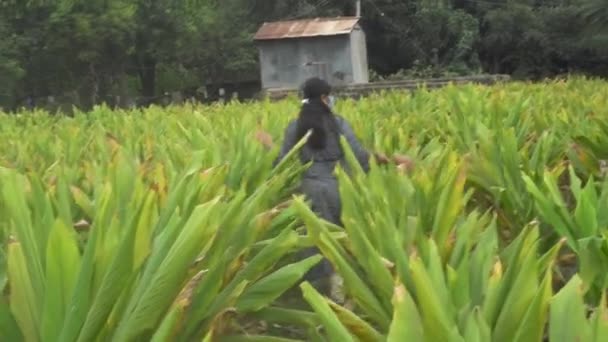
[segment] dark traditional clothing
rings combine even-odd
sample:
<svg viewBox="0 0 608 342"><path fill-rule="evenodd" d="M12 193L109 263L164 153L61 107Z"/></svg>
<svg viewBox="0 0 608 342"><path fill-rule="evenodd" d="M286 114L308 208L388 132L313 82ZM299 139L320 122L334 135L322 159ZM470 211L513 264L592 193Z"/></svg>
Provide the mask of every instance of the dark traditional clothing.
<svg viewBox="0 0 608 342"><path fill-rule="evenodd" d="M339 132L332 132L330 123L331 117L325 118L324 126L327 127L326 141L324 149L313 149L307 145L303 146L300 152L300 159L304 164L312 161L312 165L304 173L300 189L311 203L311 209L320 217L334 224L341 226L341 205L338 182L334 173L335 167L339 163L346 168L346 163L339 139L339 135L344 136L361 166L366 173L369 169L369 154L361 145L348 122L343 117L335 116ZM297 120L290 122L284 133L284 140L278 157L274 165L282 160L298 141L296 133L297 129ZM331 265L326 259L312 269L306 277L307 280L314 280L329 276L333 271ZM303 258L319 253L317 248L311 248L303 252Z"/></svg>

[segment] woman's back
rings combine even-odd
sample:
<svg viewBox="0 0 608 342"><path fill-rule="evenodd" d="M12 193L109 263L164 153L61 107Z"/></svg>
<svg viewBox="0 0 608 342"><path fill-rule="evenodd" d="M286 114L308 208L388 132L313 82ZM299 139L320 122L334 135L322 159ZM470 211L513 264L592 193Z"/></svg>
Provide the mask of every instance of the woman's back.
<svg viewBox="0 0 608 342"><path fill-rule="evenodd" d="M369 154L360 144L356 138L352 129L348 122L340 116L336 115L323 117L323 125L327 133L324 146L321 148L313 148L309 144L305 144L300 151L300 160L304 163L308 163L312 161L312 165L305 172L304 177L321 179L326 178L335 178L334 173L335 167L339 162L344 167L346 166L343 152L340 141L340 136L344 136L349 145L363 169L367 171L369 167ZM285 133L284 143L279 155L277 162L281 160L291 149L298 142L297 131L297 119L289 124ZM337 125L337 130L331 129ZM335 119L335 124L330 121Z"/></svg>

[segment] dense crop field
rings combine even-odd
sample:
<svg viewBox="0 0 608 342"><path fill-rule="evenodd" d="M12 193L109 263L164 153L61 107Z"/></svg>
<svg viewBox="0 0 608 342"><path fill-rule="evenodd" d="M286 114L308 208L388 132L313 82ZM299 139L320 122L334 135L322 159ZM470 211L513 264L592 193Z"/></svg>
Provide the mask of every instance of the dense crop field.
<svg viewBox="0 0 608 342"><path fill-rule="evenodd" d="M603 341L608 334L608 181L604 159L608 161L608 82L576 78L555 83L448 87L440 90L381 94L360 101L342 100L336 110L349 119L364 144L376 152L409 154L415 159L415 168L409 173L392 166L373 166L369 174L358 172L348 176L339 170L345 230L318 220L294 190L303 167L293 155L274 170L270 167L277 151L266 152L253 138L258 128L269 131L279 143L285 124L297 114L299 100L208 106L181 106L117 112L103 107L67 118L39 112L0 116L0 339L6 341L384 341ZM342 275L348 304L333 303L299 279L320 257L296 261L291 256L301 248L316 244ZM299 304L287 299L301 296Z"/></svg>

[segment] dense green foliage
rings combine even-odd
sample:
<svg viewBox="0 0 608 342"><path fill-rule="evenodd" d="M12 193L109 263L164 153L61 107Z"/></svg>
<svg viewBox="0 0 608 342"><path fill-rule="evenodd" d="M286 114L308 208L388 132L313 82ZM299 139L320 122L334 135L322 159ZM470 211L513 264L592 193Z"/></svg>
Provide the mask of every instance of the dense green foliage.
<svg viewBox="0 0 608 342"><path fill-rule="evenodd" d="M548 83L514 83L492 86L450 86L437 91L394 92L337 102L337 111L349 119L365 146L381 153L407 153L416 161L413 171L373 164L370 174L338 172L343 208L344 230L319 220L293 191L303 166L293 160L297 149L276 169L270 168L277 148L269 152L254 142L256 129L266 129L277 141L300 103L294 98L277 103L175 106L113 111L103 105L72 117L52 116L40 111L0 116L0 335L11 341L291 341L295 340L330 341L541 341L545 334L553 341L603 341L608 331L607 313L608 263L608 84L604 81L576 78ZM293 264L293 253L314 243L343 276L347 303L336 303L320 295L307 282L297 286L304 272L320 260L317 256ZM307 304L293 300L301 293ZM346 150L350 163L355 158Z"/></svg>
<svg viewBox="0 0 608 342"><path fill-rule="evenodd" d="M203 85L258 78L256 49L250 38L262 21L354 14L354 0L48 0L0 0L0 106L7 108L28 104L30 98L41 104L51 95L57 102L72 103L85 108L102 101L123 104L134 98L140 103L150 102L166 92L183 91L192 95ZM581 72L604 76L608 74L608 26L606 22L606 2L602 0L487 0L483 1L461 0L432 1L426 0L363 0L363 25L367 33L370 66L378 75L426 76L483 72L513 74L519 77L541 77L564 73Z"/></svg>

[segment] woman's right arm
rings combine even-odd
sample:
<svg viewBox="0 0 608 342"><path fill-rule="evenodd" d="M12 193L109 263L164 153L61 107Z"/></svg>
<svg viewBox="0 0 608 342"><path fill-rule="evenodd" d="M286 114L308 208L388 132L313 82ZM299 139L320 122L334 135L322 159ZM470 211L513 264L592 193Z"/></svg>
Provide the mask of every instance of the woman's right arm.
<svg viewBox="0 0 608 342"><path fill-rule="evenodd" d="M362 145L357 138L350 124L345 119L341 118L342 130L345 137L362 168L365 172L369 172L369 164L370 154ZM391 160L397 165L402 166L408 170L413 169L413 161L408 156L396 155ZM379 153L374 153L373 155L377 164L386 164L390 163L391 159L384 155Z"/></svg>

